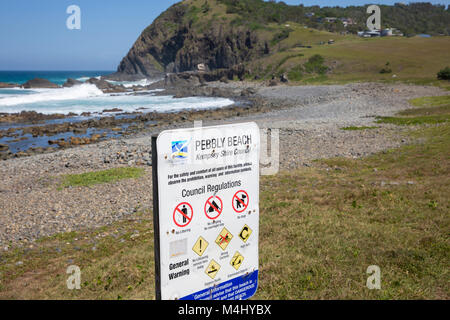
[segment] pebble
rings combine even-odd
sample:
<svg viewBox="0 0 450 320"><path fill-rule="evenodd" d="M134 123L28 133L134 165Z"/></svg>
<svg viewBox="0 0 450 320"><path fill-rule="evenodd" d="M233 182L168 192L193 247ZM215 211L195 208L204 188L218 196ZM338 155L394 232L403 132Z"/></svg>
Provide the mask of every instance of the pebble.
<svg viewBox="0 0 450 320"><path fill-rule="evenodd" d="M0 242L18 244L69 230L102 226L127 217L138 206L143 210L152 208L152 187L151 170L147 167L152 165L150 137L153 132L139 132L135 136L119 139L113 139L52 152L0 161L0 174L2 178L0 206L5 214L0 215ZM388 116L411 107L407 101L412 98L421 96L442 95L440 88L397 84L389 85L379 83L317 86L281 86L268 88L253 84L229 82L229 84L215 83L210 86L236 87L239 91L248 87L255 87L256 108L259 102L272 111L268 113L256 113L239 117L238 121L254 121L262 128L272 128L269 135L279 134L279 170L286 170L314 166L314 160L334 157L359 158L399 146L407 141L400 135L408 129L383 124L379 129L348 131L340 130L347 126L373 126L374 116ZM147 172L144 179L125 179L113 184L103 184L86 188L78 187L57 189L56 177L66 174L103 170L118 167L123 165L143 166ZM186 123L174 123L167 121L167 125L153 129L158 131L167 127L186 126ZM205 125L220 124L223 120L205 120ZM389 88L401 89L395 95ZM381 185L385 186L386 182L382 180Z"/></svg>

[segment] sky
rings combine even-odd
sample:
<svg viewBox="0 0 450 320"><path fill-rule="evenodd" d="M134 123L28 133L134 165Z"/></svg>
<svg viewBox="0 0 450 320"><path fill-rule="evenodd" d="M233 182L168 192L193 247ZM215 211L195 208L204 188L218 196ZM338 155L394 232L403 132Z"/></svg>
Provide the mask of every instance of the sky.
<svg viewBox="0 0 450 320"><path fill-rule="evenodd" d="M116 70L119 63L126 54L142 31L162 12L178 0L51 0L28 0L22 1L0 0L0 70ZM362 5L369 3L386 4L393 4L397 2L430 2L436 4L450 4L450 0L424 0L420 1L378 0L284 0L285 3L297 5L301 3L305 5L335 6ZM71 15L65 12L70 5L77 5L81 11L81 29L69 30L66 25L66 21Z"/></svg>

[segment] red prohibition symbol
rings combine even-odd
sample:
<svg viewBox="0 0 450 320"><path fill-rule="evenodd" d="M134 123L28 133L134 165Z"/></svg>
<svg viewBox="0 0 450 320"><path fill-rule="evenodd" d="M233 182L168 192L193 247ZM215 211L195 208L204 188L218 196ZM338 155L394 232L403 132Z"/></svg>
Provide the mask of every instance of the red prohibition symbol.
<svg viewBox="0 0 450 320"><path fill-rule="evenodd" d="M223 203L221 198L217 196L210 196L205 203L204 209L206 217L212 220L213 220L219 217L223 210Z"/></svg>
<svg viewBox="0 0 450 320"><path fill-rule="evenodd" d="M238 213L240 213L246 210L249 204L249 197L246 191L242 190L238 190L234 195L232 199L232 205L234 210Z"/></svg>
<svg viewBox="0 0 450 320"><path fill-rule="evenodd" d="M188 203L186 202L182 202L175 207L173 214L173 220L175 224L179 227L184 227L188 225L192 220L193 216L193 210L192 206Z"/></svg>

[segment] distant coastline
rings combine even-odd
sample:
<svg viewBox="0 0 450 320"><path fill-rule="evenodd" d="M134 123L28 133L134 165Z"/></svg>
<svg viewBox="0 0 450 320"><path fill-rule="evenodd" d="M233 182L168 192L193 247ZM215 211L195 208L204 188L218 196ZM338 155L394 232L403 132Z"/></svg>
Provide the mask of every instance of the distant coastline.
<svg viewBox="0 0 450 320"><path fill-rule="evenodd" d="M0 70L0 82L9 83L13 83L22 84L26 82L35 78L41 78L46 79L58 85L64 84L69 78L78 80L81 79L85 79L86 80L93 77L104 76L113 73L114 71L95 70L87 71L37 71L15 70Z"/></svg>

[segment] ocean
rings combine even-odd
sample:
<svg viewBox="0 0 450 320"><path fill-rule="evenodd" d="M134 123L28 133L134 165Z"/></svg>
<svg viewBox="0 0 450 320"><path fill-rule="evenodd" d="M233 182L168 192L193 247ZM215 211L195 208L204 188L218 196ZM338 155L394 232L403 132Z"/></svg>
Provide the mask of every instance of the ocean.
<svg viewBox="0 0 450 320"><path fill-rule="evenodd" d="M45 114L67 114L71 113L80 114L88 111L94 115L100 115L103 110L116 108L122 110L121 112L173 112L185 110L198 110L223 107L233 104L232 100L223 98L195 97L176 99L171 96L154 96L156 90L149 91L144 95L134 95L133 93L105 94L94 85L85 83L69 88L45 89L26 89L16 88L0 89L0 113L15 113L23 111L34 111ZM0 71L0 82L15 83L22 84L34 78L44 78L61 86L69 77L84 82L92 77L98 77L114 72L112 71ZM145 79L132 82L110 82L130 87L137 85L147 85L153 82Z"/></svg>
<svg viewBox="0 0 450 320"><path fill-rule="evenodd" d="M50 81L59 85L62 85L68 78L77 79L81 81L86 80L92 77L96 77L113 73L115 71L0 71L0 82L13 83L22 84L31 79L36 78L41 78L46 79Z"/></svg>

